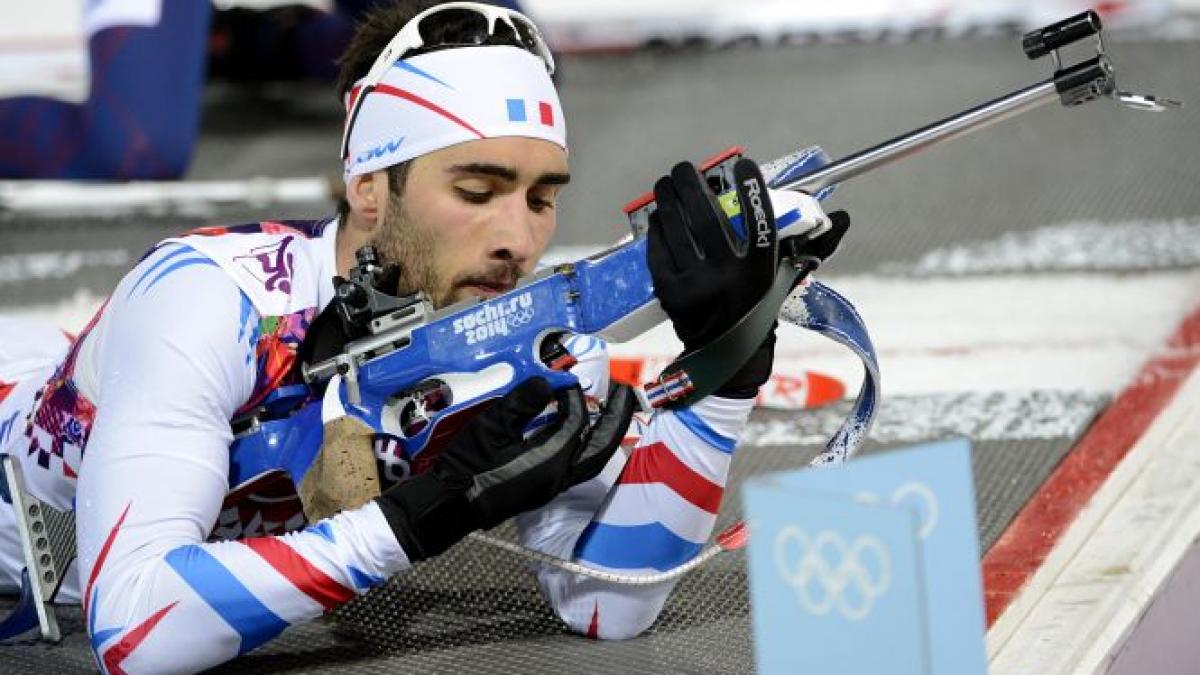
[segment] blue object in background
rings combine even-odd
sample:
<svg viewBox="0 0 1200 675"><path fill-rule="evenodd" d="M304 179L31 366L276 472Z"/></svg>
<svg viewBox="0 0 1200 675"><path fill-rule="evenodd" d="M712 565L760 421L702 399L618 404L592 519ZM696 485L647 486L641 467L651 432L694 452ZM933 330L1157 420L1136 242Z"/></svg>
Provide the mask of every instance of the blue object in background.
<svg viewBox="0 0 1200 675"><path fill-rule="evenodd" d="M746 511L752 529L749 555L758 673L915 673L935 675L979 675L986 674L985 627L969 442L954 440L885 453L835 467L773 474L748 481L745 491Z"/></svg>
<svg viewBox="0 0 1200 675"><path fill-rule="evenodd" d="M0 100L0 178L129 179L168 179L181 177L188 167L198 130L208 24L212 9L208 1L163 1L160 22L154 26L116 26L100 30L89 39L91 86L88 100L82 105L41 97L20 97Z"/></svg>

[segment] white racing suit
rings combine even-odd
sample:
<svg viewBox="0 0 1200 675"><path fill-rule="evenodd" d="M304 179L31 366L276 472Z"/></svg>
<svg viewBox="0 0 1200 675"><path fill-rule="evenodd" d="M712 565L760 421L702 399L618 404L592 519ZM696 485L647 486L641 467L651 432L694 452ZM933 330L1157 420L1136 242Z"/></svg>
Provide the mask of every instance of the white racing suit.
<svg viewBox="0 0 1200 675"><path fill-rule="evenodd" d="M98 665L104 672L193 672L221 663L268 641L292 624L313 619L409 567L409 561L375 503L307 524L293 489L280 495L278 487L230 491L230 420L288 381L296 348L313 317L332 299L337 221L214 228L158 245L121 281L104 307L74 343L52 330L33 349L27 340L38 329L9 320L0 321L0 366L0 450L20 461L28 492L52 506L76 511L78 559L59 593L58 601L80 602ZM598 477L568 490L545 507L516 518L521 539L527 546L611 571L633 573L666 570L692 558L711 534L733 452L753 402L711 397L690 408L634 421L632 451L618 452ZM625 587L539 566L536 580L551 606L574 631L616 640L637 635L653 623L674 583ZM600 340L579 335L568 342L585 393L603 395L608 386L608 356ZM10 505L0 503L0 590L17 587L23 564Z"/></svg>

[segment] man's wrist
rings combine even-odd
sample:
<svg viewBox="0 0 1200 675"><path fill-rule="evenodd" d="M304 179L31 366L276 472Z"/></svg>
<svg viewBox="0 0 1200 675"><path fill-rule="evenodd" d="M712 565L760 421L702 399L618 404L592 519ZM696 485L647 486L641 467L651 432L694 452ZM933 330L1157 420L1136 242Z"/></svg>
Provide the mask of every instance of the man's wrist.
<svg viewBox="0 0 1200 675"><path fill-rule="evenodd" d="M714 392L715 396L733 399L752 399L756 397L760 387L769 380L773 368L775 340L773 331L760 346L731 378Z"/></svg>
<svg viewBox="0 0 1200 675"><path fill-rule="evenodd" d="M464 491L450 487L432 471L409 479L387 490L376 500L398 542L410 561L414 562L438 555L479 527Z"/></svg>
<svg viewBox="0 0 1200 675"><path fill-rule="evenodd" d="M706 430L702 435L713 439L715 445L733 449L740 440L754 407L754 399L733 399L710 394L687 408L691 415L698 419Z"/></svg>

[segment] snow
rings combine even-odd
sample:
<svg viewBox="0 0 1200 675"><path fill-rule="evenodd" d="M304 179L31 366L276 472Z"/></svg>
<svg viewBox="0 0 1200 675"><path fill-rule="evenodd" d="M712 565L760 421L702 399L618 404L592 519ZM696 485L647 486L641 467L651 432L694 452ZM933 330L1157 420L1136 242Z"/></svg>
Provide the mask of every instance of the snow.
<svg viewBox="0 0 1200 675"><path fill-rule="evenodd" d="M953 392L1058 390L1110 394L1124 387L1148 355L1160 348L1182 317L1200 302L1200 270L1123 274L1011 275L945 279L904 279L864 276L821 279L854 302L865 320L879 355L885 397ZM778 372L814 371L843 379L851 396L857 390L863 368L853 353L832 342L787 325L780 328L776 359ZM662 325L630 342L610 346L614 355L663 357L677 354L681 346L668 325Z"/></svg>
<svg viewBox="0 0 1200 675"><path fill-rule="evenodd" d="M1131 270L1171 267L1200 266L1200 220L1179 219L1167 221L1102 223L1097 221L1079 221L1044 227L1030 232L1012 232L990 241L949 246L930 251L913 264L893 264L885 268L886 272L921 275L973 275L997 272L1028 271Z"/></svg>

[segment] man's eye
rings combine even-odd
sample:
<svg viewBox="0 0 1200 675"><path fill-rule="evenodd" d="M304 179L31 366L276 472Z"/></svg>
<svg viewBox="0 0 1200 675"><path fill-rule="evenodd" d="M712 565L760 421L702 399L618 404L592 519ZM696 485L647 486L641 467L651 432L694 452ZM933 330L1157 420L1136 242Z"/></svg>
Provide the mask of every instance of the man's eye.
<svg viewBox="0 0 1200 675"><path fill-rule="evenodd" d="M555 208L555 201L531 196L528 201L530 209L539 213L546 210Z"/></svg>
<svg viewBox="0 0 1200 675"><path fill-rule="evenodd" d="M491 198L492 194L490 191L480 191L468 190L460 187L456 187L456 192L461 198L470 203L479 204L485 203Z"/></svg>

